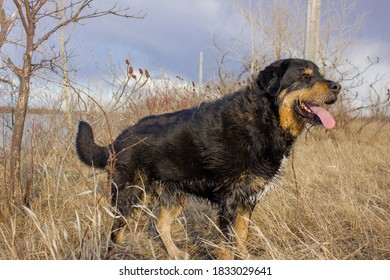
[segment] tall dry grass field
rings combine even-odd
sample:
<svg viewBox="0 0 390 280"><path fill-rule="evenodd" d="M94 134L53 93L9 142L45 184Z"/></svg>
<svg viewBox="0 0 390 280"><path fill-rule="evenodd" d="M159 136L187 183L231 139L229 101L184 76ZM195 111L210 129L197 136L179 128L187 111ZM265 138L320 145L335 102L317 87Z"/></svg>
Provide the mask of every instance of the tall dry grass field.
<svg viewBox="0 0 390 280"><path fill-rule="evenodd" d="M256 208L250 225L249 248L252 257L258 259L390 259L390 122L358 120L343 128L327 131L320 127L312 128L297 141L281 186L268 193ZM168 256L153 226L159 207L152 201L139 206L138 213L129 221L128 244L108 254L109 230L114 219L109 201L109 190L104 172L86 167L77 158L74 148L74 135L67 136L62 132L66 124L54 115L42 125L37 120L27 133L23 162L23 186L31 189L29 196L29 208L16 209L7 203L9 197L8 160L6 154L9 149L6 139L10 136L3 133L2 156L0 164L0 259L164 259ZM193 259L214 259L218 241L218 231L216 227L216 209L204 201L190 198L183 212L173 225L173 237L177 245L188 252ZM175 110L185 106L190 106L200 101L196 98L166 101L166 97L162 100L150 100L139 106L135 113L126 113L109 116L109 120L114 136L122 129L134 122L136 118L149 113L148 105L153 107L154 113ZM107 122L99 121L93 125L98 143L108 144Z"/></svg>

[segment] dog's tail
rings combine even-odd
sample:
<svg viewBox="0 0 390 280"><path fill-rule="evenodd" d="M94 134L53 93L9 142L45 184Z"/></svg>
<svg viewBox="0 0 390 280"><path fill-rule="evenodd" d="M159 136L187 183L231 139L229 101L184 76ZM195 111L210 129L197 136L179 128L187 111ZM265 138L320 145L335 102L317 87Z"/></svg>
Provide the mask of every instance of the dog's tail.
<svg viewBox="0 0 390 280"><path fill-rule="evenodd" d="M78 127L78 131L76 139L76 150L79 157L81 161L88 165L93 167L102 169L106 167L109 156L109 151L107 147L102 147L95 144L94 139L93 132L91 126L86 122L80 120Z"/></svg>

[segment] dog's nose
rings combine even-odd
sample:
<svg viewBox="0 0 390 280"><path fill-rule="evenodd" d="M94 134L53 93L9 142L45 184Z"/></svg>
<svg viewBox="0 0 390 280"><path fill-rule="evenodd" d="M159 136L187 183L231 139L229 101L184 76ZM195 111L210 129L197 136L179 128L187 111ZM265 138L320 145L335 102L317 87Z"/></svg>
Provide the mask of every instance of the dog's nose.
<svg viewBox="0 0 390 280"><path fill-rule="evenodd" d="M329 89L334 93L337 94L339 93L341 89L341 85L339 83L335 82L330 82L328 85Z"/></svg>

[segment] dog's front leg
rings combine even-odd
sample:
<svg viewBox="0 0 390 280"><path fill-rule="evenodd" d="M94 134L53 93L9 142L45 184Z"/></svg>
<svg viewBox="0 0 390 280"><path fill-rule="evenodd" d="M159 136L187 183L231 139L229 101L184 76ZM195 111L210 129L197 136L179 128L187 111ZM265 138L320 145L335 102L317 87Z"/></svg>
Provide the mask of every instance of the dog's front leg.
<svg viewBox="0 0 390 280"><path fill-rule="evenodd" d="M238 208L237 215L235 221L234 229L236 237L236 245L240 255L239 256L240 258L245 259L249 258L249 255L247 247L248 230L249 226L250 218L251 220L252 211L249 207L243 206L242 206Z"/></svg>
<svg viewBox="0 0 390 280"><path fill-rule="evenodd" d="M219 224L221 232L222 237L222 241L220 243L218 254L218 259L234 259L234 252L233 250L235 246L238 251L239 258L245 259L249 256L247 248L248 227L252 212L250 207L244 206L239 206L235 207L229 206L222 206L219 217Z"/></svg>

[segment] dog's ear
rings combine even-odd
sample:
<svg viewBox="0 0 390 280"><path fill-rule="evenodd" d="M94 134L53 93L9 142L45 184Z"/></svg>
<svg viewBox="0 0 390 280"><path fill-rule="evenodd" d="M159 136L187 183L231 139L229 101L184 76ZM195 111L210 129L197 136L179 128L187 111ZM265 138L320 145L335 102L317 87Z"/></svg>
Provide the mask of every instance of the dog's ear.
<svg viewBox="0 0 390 280"><path fill-rule="evenodd" d="M260 88L264 89L268 94L272 96L276 96L279 94L281 87L281 81L286 70L288 66L288 60L279 60L267 66L264 70L260 71L257 81L258 84Z"/></svg>

